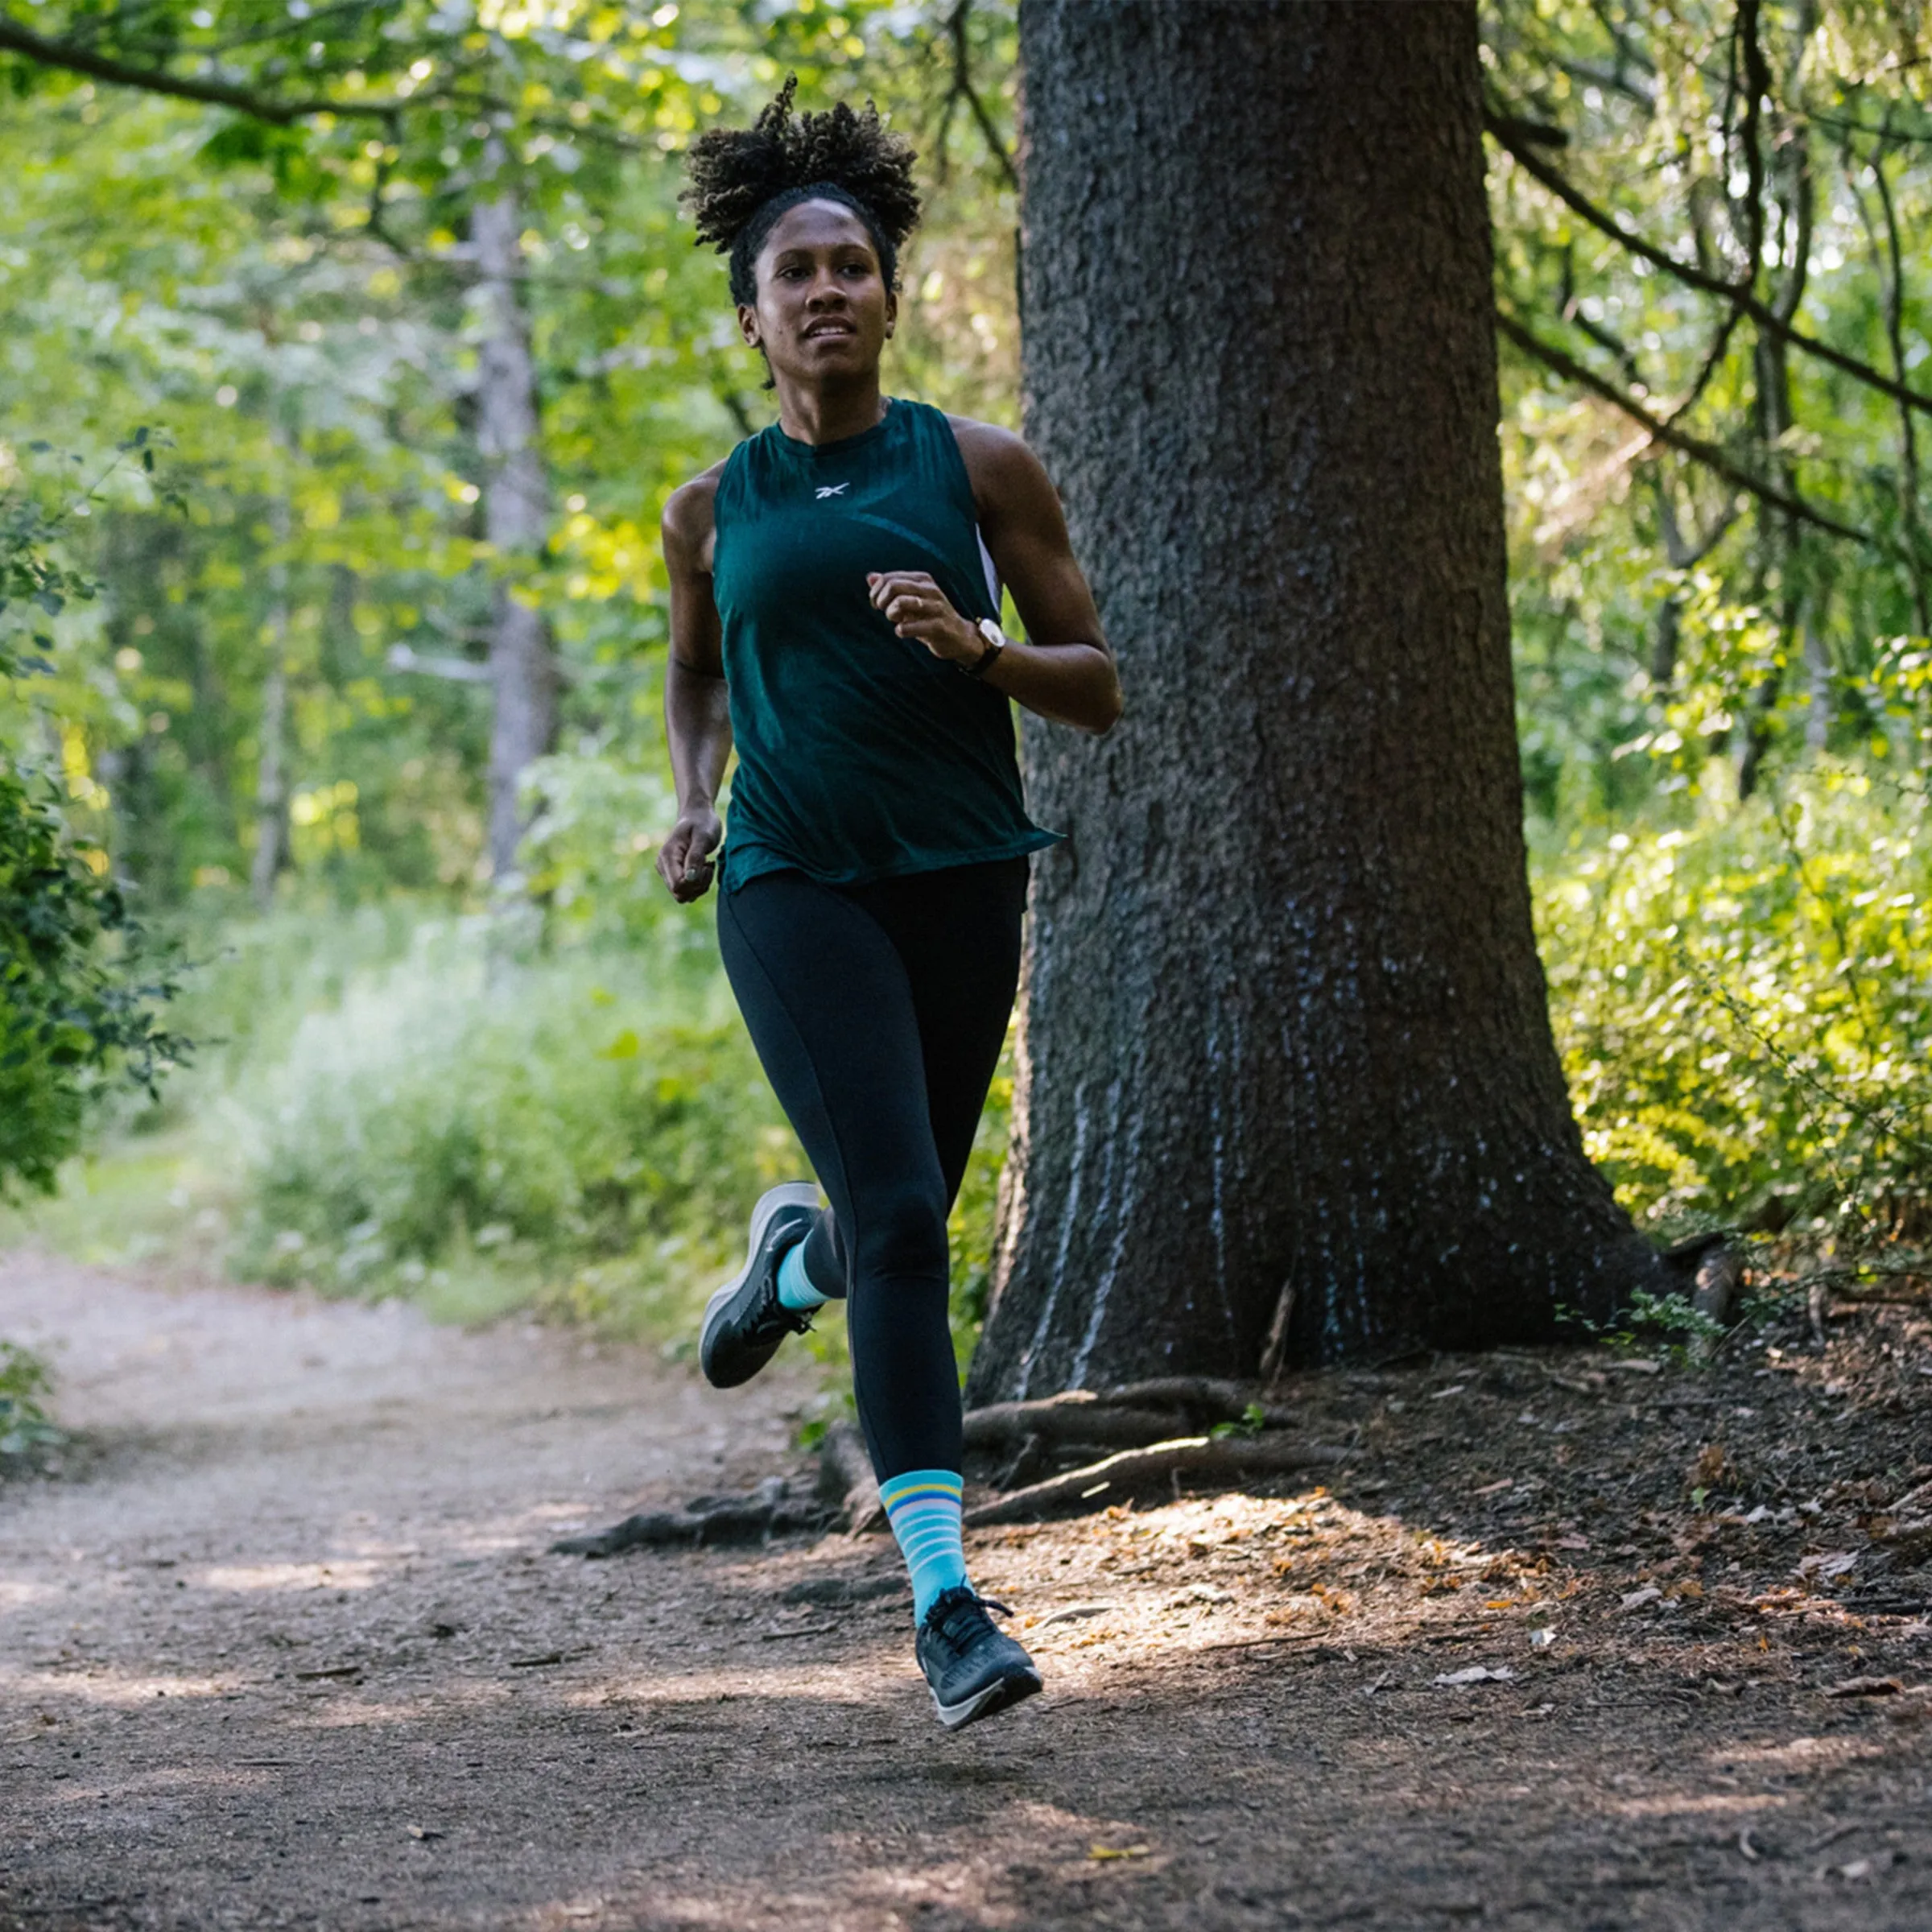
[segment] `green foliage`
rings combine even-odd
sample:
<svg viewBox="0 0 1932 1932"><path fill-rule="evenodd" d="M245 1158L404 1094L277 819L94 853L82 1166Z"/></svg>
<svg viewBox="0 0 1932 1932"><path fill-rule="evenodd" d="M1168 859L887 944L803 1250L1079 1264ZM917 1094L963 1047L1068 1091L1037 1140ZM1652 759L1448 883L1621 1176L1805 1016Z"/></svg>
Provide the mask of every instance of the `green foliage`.
<svg viewBox="0 0 1932 1932"><path fill-rule="evenodd" d="M1640 1218L1665 1232L1733 1222L1839 1242L1908 1232L1920 1224L1932 1175L1932 871L1922 793L1827 766L1728 815L1706 814L1671 830L1596 834L1540 857L1539 918L1554 1013L1587 1148Z"/></svg>
<svg viewBox="0 0 1932 1932"><path fill-rule="evenodd" d="M708 921L675 920L654 862L658 848L676 819L675 804L658 732L639 733L652 757L646 764L591 749L537 762L526 779L526 795L535 808L524 852L531 890L544 895L557 934L578 943L615 940L675 943L679 935L699 946L709 943Z"/></svg>
<svg viewBox="0 0 1932 1932"><path fill-rule="evenodd" d="M105 1072L119 1060L141 1081L151 1083L159 1064L179 1046L156 1026L155 1005L170 990L168 980L130 977L125 960L105 954L103 938L130 929L121 890L68 841L46 789L0 767L0 1191L16 1183L51 1191L59 1164L79 1143L89 1100Z"/></svg>
<svg viewBox="0 0 1932 1932"><path fill-rule="evenodd" d="M19 1186L51 1191L60 1164L79 1143L89 1102L112 1071L124 1070L151 1091L160 1065L180 1051L180 1042L160 1030L156 1010L173 989L165 968L152 977L142 970L139 934L103 852L69 837L55 785L0 753L0 1195ZM30 623L59 615L69 598L90 596L93 585L64 561L54 544L62 519L23 482L0 495L0 676L44 667L9 650L25 604ZM19 737L31 737L39 720L34 706L19 702L16 686L11 724ZM51 646L51 640L35 630L32 642Z"/></svg>
<svg viewBox="0 0 1932 1932"><path fill-rule="evenodd" d="M1925 19L1835 0L1742 9L1706 0L1639 7L1575 0L1488 0L1484 52L1492 110L1513 122L1499 134L1491 178L1502 312L1594 385L1504 337L1505 453L1525 775L1534 808L1552 819L1620 822L1662 797L1752 788L1762 770L1815 756L1922 761L1932 723L1925 704L1874 704L1872 686L1905 637L1922 653L1932 616L1932 538L1926 529L1918 447L1931 417L1900 405L1883 384L1924 384L1932 119L1905 73L1927 57ZM1724 287L1747 289L1839 361L1735 308ZM1626 396L1726 465L1643 427L1614 398Z"/></svg>
<svg viewBox="0 0 1932 1932"><path fill-rule="evenodd" d="M39 1399L51 1388L51 1377L43 1361L22 1346L0 1339L0 1473L5 1472L9 1459L17 1460L38 1447L50 1446L62 1439L60 1432L51 1424Z"/></svg>
<svg viewBox="0 0 1932 1932"><path fill-rule="evenodd" d="M1013 1093L1009 1038L1008 1050L995 1075L948 1227L952 1287L949 1312L956 1357L963 1376L988 1311L994 1267L1000 1176L1004 1165Z"/></svg>
<svg viewBox="0 0 1932 1932"><path fill-rule="evenodd" d="M741 1030L720 1001L638 952L523 963L492 960L484 931L466 925L423 930L406 959L351 980L339 1005L309 1014L296 1028L285 1057L262 1068L238 1092L246 1196L235 1262L249 1277L362 1293L460 1291L464 1279L516 1277L566 1313L635 1327L650 1311L685 1310L727 1264L757 1193L803 1166Z"/></svg>
<svg viewBox="0 0 1932 1932"><path fill-rule="evenodd" d="M1261 1403L1250 1403L1245 1409L1240 1418L1215 1424L1208 1432L1211 1439L1218 1441L1250 1438L1259 1435L1265 1426L1265 1413Z"/></svg>

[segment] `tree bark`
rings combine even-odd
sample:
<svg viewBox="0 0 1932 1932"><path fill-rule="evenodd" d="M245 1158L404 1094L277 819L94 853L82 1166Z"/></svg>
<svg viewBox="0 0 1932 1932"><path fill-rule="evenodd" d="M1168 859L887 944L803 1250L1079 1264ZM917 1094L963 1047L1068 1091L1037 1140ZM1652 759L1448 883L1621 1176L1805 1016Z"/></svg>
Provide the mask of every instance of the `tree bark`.
<svg viewBox="0 0 1932 1932"><path fill-rule="evenodd" d="M1026 426L1059 485L1123 667L1127 721L1101 745L1028 725L1024 753L1036 816L1070 836L1036 870L995 1299L968 1384L975 1403L1178 1373L1230 1375L1550 1335L1563 1306L1597 1317L1662 1271L1584 1156L1550 1034L1530 917L1513 722L1476 19L1471 6L1023 0Z"/></svg>
<svg viewBox="0 0 1932 1932"><path fill-rule="evenodd" d="M502 566L535 555L547 539L550 518L548 484L540 448L539 399L528 322L520 296L522 209L514 190L506 187L494 200L478 203L470 217L485 328L479 355L477 434L483 464L485 535ZM533 762L552 749L557 727L557 678L549 629L542 614L513 595L514 578L500 576L494 585L489 662L493 700L489 777L489 841L493 875L501 886L517 877L518 848L526 825L518 796L522 774Z"/></svg>
<svg viewBox="0 0 1932 1932"><path fill-rule="evenodd" d="M270 572L270 605L265 632L266 658L262 684L256 798L257 839L250 868L250 891L257 907L266 911L272 906L276 881L290 860L287 756L287 649L290 614L288 546L291 518L285 485L270 503L270 518L279 555ZM286 440L278 430L275 437L279 452L286 455Z"/></svg>

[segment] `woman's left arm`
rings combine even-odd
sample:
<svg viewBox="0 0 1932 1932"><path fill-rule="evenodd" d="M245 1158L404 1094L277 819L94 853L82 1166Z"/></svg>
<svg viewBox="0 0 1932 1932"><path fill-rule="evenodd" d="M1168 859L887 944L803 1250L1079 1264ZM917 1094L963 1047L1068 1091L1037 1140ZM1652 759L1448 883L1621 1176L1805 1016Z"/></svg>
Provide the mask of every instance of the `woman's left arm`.
<svg viewBox="0 0 1932 1932"><path fill-rule="evenodd" d="M1018 435L956 417L952 422L973 489L981 534L1027 632L1025 643L1012 638L984 675L985 683L1042 716L1098 734L1108 731L1122 713L1122 690L1092 593L1073 553L1059 497L1038 460ZM978 661L986 645L974 624L952 609L929 577L894 572L872 580L872 601L907 636L963 666Z"/></svg>

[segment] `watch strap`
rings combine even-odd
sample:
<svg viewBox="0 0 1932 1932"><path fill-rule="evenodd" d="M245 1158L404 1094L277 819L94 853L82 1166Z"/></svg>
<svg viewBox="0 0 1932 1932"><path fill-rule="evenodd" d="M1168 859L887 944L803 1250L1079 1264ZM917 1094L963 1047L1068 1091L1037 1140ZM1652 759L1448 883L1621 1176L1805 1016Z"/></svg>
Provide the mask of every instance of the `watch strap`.
<svg viewBox="0 0 1932 1932"><path fill-rule="evenodd" d="M978 621L976 627L985 641L985 647L979 657L970 664L962 667L969 677L981 679L1003 653L1006 646L1007 640L997 623L989 618Z"/></svg>

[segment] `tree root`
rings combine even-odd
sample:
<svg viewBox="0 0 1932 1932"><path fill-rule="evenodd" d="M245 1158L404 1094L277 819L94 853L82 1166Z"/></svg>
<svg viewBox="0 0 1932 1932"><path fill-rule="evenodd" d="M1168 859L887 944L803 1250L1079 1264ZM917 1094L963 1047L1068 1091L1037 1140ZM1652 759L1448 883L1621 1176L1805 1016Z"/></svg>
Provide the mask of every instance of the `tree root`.
<svg viewBox="0 0 1932 1932"><path fill-rule="evenodd" d="M1217 1423L1246 1421L1255 1410L1263 1427L1290 1427L1300 1419L1294 1410L1260 1402L1257 1390L1230 1380L1179 1377L1152 1379L1099 1392L1077 1390L1034 1401L995 1404L968 1412L964 1418L964 1439L968 1448L994 1447L1038 1436L1043 1443L1072 1442L1099 1445L1146 1446L1174 1439L1177 1422L1199 1430Z"/></svg>
<svg viewBox="0 0 1932 1932"><path fill-rule="evenodd" d="M969 1449L1013 1449L1002 1482L1026 1484L967 1512L968 1525L1020 1521L1104 1494L1109 1501L1170 1475L1269 1472L1335 1466L1350 1459L1343 1449L1293 1442L1281 1435L1175 1435L1176 1425L1249 1420L1257 1405L1252 1391L1235 1382L1172 1377L1098 1393L1078 1391L1034 1402L994 1405L968 1413L964 1439ZM886 1525L864 1440L852 1423L834 1423L821 1442L816 1497L799 1495L782 1477L770 1477L749 1494L696 1498L681 1509L638 1513L603 1530L558 1540L552 1552L601 1559L633 1549L743 1543L843 1526L855 1536ZM1054 1450L1071 1444L1117 1445L1119 1452L1049 1479L1027 1482ZM1295 1418L1291 1410L1261 1406L1263 1421L1278 1426Z"/></svg>
<svg viewBox="0 0 1932 1932"><path fill-rule="evenodd" d="M1195 1435L1125 1451L976 1505L965 1513L968 1527L1024 1521L1073 1503L1090 1501L1105 1492L1112 1501L1167 1475L1274 1472L1341 1465L1351 1459L1347 1450L1266 1436L1214 1438Z"/></svg>
<svg viewBox="0 0 1932 1932"><path fill-rule="evenodd" d="M679 1509L636 1513L602 1531L558 1540L551 1546L551 1552L604 1558L636 1547L687 1546L763 1541L774 1535L821 1531L828 1526L830 1513L816 1501L791 1496L785 1478L767 1478L748 1495L699 1497Z"/></svg>
<svg viewBox="0 0 1932 1932"><path fill-rule="evenodd" d="M886 1518L869 1455L859 1430L843 1420L831 1425L820 1444L820 1496L853 1536L885 1526Z"/></svg>
<svg viewBox="0 0 1932 1932"><path fill-rule="evenodd" d="M1115 1446L1142 1446L1171 1438L1179 1418L1174 1412L1106 1406L1094 1399L1062 1397L1035 1402L993 1405L968 1412L964 1418L964 1444L969 1450L1002 1447L1036 1437L1043 1443L1072 1442Z"/></svg>

